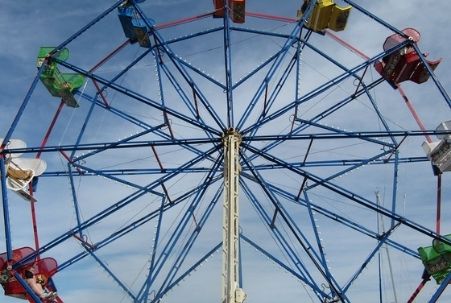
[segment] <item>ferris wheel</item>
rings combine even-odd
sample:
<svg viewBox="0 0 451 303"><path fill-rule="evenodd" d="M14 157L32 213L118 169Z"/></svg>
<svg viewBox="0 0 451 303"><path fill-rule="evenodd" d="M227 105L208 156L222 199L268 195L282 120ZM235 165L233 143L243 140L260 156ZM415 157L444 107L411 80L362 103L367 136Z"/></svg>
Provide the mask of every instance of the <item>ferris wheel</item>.
<svg viewBox="0 0 451 303"><path fill-rule="evenodd" d="M323 302L445 302L450 296L445 289L451 281L451 225L446 215L451 198L449 172L451 168L451 99L434 71L448 64L422 50L419 30L390 23L373 12L378 4L365 5L349 0L288 1L284 3L244 0L186 1L162 3L148 0L112 1L78 27L64 25L66 39L52 45L46 40L36 52L37 74L2 140L0 163L4 236L0 258L0 282L9 301L50 302L94 301L99 302L220 302L227 303L287 301ZM37 292L30 280L40 285Z"/></svg>

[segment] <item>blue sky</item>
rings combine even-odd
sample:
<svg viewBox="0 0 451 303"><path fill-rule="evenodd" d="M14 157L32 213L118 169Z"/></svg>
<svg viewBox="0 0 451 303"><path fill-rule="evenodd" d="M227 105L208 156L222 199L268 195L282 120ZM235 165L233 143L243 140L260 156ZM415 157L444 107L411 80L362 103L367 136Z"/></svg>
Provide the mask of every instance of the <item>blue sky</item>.
<svg viewBox="0 0 451 303"><path fill-rule="evenodd" d="M39 47L59 45L95 17L112 5L113 1L0 1L0 62L1 66L0 137L5 136L36 73L36 57ZM420 50L430 53L430 59L443 58L435 73L446 90L451 86L448 14L451 2L443 0L430 4L425 1L383 1L356 0L356 2L398 29L413 27L421 33ZM269 260L248 244L243 243L243 285L248 295L247 302L295 301L318 302L307 286ZM331 271L340 285L345 285L377 244L374 240L317 213L315 217ZM157 222L153 221L96 252L96 256L133 291L138 291L148 268ZM429 229L434 230L436 180L428 162L400 164L396 193L397 213ZM91 256L57 273L55 281L63 301L131 302L130 298ZM77 225L69 177L42 177L36 194L40 241L43 246ZM110 15L69 44L71 56L68 62L87 71L126 39L114 10ZM221 252L217 251L198 269L165 296L162 302L196 301L201 303L220 300ZM76 177L74 182L82 220L86 220L135 191L133 187L101 177ZM171 49L187 64L203 71L219 82L224 82L224 60L221 34L216 33L172 44ZM333 183L374 202L378 191L385 206L389 207L393 190L393 166L367 165L334 179ZM233 83L237 81L283 46L284 39L232 32L232 49ZM33 147L38 147L59 103L39 82L13 135ZM383 42L390 31L353 8L346 30L336 34L371 57L381 52ZM377 230L377 214L309 181L308 197L311 202L372 230ZM422 85L402 84L427 129L434 129L441 121L450 120L449 108L430 79ZM85 231L89 243L96 243L145 214L159 208L160 196L148 194ZM143 130L96 106L81 143L115 142ZM240 200L242 233L294 268L274 240L263 214L259 215L242 187ZM380 152L379 146L358 140L317 140L312 146L308 161L370 158ZM160 168L151 148L105 152L81 162L88 169L119 169ZM147 16L159 24L212 11L210 0L148 0L140 4ZM324 125L354 131L377 131L382 126L367 98L359 98L324 121ZM419 130L417 125L397 91L385 83L370 92L392 130ZM390 250L398 301L404 303L419 283L423 267L420 260L395 250ZM147 56L115 83L155 100L160 100L155 60ZM309 48L302 56L300 90L301 96L343 72ZM49 141L50 146L74 144L92 103L81 98L79 109L64 108ZM182 267L186 268L221 241L221 196ZM28 203L9 192L13 247L33 246ZM154 127L164 122L161 112L108 89L105 95L114 107ZM299 107L300 118L308 120L353 91L355 83L348 79ZM352 285L348 294L351 302L378 302L377 256ZM313 34L309 42L348 68L361 64L362 59L325 36ZM294 18L301 1L247 0L247 11ZM266 184L296 195L302 182L298 174L282 169L260 171ZM136 44L129 45L110 61L96 71L99 76L110 79L145 51ZM170 197L174 198L205 182L206 172L188 174L182 173L164 183ZM236 123L268 69L264 69L234 91ZM175 168L196 157L195 153L178 146L157 147L159 159L165 168ZM225 122L225 95L222 89L190 72L202 92ZM306 208L294 204L286 197L275 194L309 240L314 241L313 229ZM196 22L159 31L168 40L222 25L219 19L206 18ZM291 163L303 162L309 141L295 141L280 145L269 153ZM159 245L164 245L193 201L189 199L165 213ZM413 250L431 243L430 238L401 225L390 238ZM77 240L71 238L45 253L62 264L83 249ZM205 132L174 116L170 116L172 129L177 139L205 138ZM260 29L283 34L289 33L294 25L248 17L247 22L239 27ZM168 108L189 117L194 116L177 95L167 78L163 76L164 96ZM451 226L449 219L451 197L450 176L445 174L442 181L442 233L449 233ZM291 125L292 110L259 129L258 135L285 134ZM295 79L291 76L268 114L283 108L294 98ZM411 137L399 149L401 157L423 157L422 137ZM249 178L244 178L249 190L261 204L265 213L271 216L274 210L262 189ZM322 279L282 222L279 227L318 282ZM382 248L384 302L394 302L386 252ZM68 164L59 153L45 153L42 158L49 164L48 172L65 172ZM221 184L217 181L207 190L193 217L199 221ZM161 175L117 177L138 187L157 180ZM192 91L171 64L167 54L163 58L188 98L192 100ZM343 167L309 167L306 171L317 176L331 176ZM417 302L425 302L434 292L437 286L431 280L421 294ZM214 120L202 106L200 112L203 123L216 129ZM251 126L259 116L262 106L261 101L243 127ZM96 93L91 80L80 90L91 97ZM276 78L282 76L282 68L294 54L293 48L275 73ZM194 230L196 221L191 218L182 239L186 239ZM367 84L379 76L371 67L365 77ZM136 140L160 140L160 136L147 133ZM194 167L212 168L212 162L204 160ZM260 157L252 161L254 165L271 163ZM451 293L445 291L440 302L449 302ZM3 231L0 235L0 252L5 250ZM199 150L206 151L214 145L195 145ZM268 142L253 142L256 148L263 148ZM2 297L2 302L13 303L18 299ZM173 254L181 250L181 242L174 247ZM385 218L384 224L387 229L390 222ZM159 185L155 191L164 192ZM276 87L272 80L270 90Z"/></svg>

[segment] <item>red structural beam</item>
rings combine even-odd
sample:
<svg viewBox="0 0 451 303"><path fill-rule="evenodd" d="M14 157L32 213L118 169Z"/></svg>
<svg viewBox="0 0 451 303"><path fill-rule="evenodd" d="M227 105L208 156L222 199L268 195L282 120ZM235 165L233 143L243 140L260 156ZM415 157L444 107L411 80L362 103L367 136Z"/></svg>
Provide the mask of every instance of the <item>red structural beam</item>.
<svg viewBox="0 0 451 303"><path fill-rule="evenodd" d="M104 64L109 60L121 50L130 43L130 40L128 39L121 44L105 57L89 70L89 72L93 72ZM100 87L97 81L93 80L93 83L97 90L102 100L107 107L109 107L109 104L103 91L101 91Z"/></svg>
<svg viewBox="0 0 451 303"><path fill-rule="evenodd" d="M130 40L126 40L105 57L89 70L90 73L94 71L109 60L121 50L130 43Z"/></svg>
<svg viewBox="0 0 451 303"><path fill-rule="evenodd" d="M408 300L407 303L411 303L414 302L415 299L418 295L427 282L428 281L427 279L423 279L419 285L411 296Z"/></svg>
<svg viewBox="0 0 451 303"><path fill-rule="evenodd" d="M263 19L278 21L290 23L294 23L298 21L298 19L286 17L272 15L268 14L251 12L246 12L246 16L248 16Z"/></svg>
<svg viewBox="0 0 451 303"><path fill-rule="evenodd" d="M154 26L155 29L163 29L175 26L182 24L188 23L205 18L213 15L213 12L208 12L210 13L207 13L191 17L184 18L177 20L164 23L161 23Z"/></svg>

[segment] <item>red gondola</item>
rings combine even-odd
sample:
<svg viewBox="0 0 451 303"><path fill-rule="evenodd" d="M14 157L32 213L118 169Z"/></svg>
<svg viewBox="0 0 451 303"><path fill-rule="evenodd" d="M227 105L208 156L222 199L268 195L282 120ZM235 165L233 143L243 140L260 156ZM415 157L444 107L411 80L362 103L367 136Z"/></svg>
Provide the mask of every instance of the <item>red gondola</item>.
<svg viewBox="0 0 451 303"><path fill-rule="evenodd" d="M8 262L6 253L0 254L0 270L1 274L0 278L0 282L4 290L4 295L27 300L32 303L35 301L28 294L25 289L14 276L12 270L8 267L20 261L35 252L31 247L23 247L18 249L13 250L12 260ZM24 264L18 269L15 271L23 276L25 271L31 268L34 268L36 277L43 287L55 293L56 290L51 278L57 271L57 263L55 259L47 257L36 261L32 259ZM58 298L54 298L58 302L63 302Z"/></svg>
<svg viewBox="0 0 451 303"><path fill-rule="evenodd" d="M383 58L381 62L376 62L374 66L377 72L383 76L395 89L397 84L409 80L419 84L425 82L429 79L429 73L426 67L421 60L419 55L412 46L407 46L390 55ZM383 48L386 51L405 41L407 39L399 34L395 34L388 37L385 41ZM408 28L401 31L404 33L415 43L420 40L420 36L419 32L412 28ZM432 71L436 68L441 61L441 59L437 60L426 60ZM426 57L427 53L423 55Z"/></svg>
<svg viewBox="0 0 451 303"><path fill-rule="evenodd" d="M230 9L230 16L231 20L235 23L244 23L245 21L245 0L228 0L228 5ZM213 14L214 19L215 18L220 18L224 17L224 14L225 0L213 0L215 11Z"/></svg>

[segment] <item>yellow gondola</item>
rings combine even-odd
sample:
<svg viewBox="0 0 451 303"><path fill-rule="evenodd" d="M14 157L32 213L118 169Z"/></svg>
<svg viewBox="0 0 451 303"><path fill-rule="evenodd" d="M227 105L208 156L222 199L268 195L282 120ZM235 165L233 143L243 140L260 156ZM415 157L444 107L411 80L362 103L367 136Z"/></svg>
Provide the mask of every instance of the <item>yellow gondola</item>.
<svg viewBox="0 0 451 303"><path fill-rule="evenodd" d="M316 2L312 13L308 19L307 18L306 27L314 31L319 32L324 30L328 28L334 31L340 31L344 30L347 23L347 20L352 6L346 6L342 7L337 5L333 0L316 0ZM301 18L304 14L311 0L304 0L304 3L301 8L298 12L298 18Z"/></svg>

